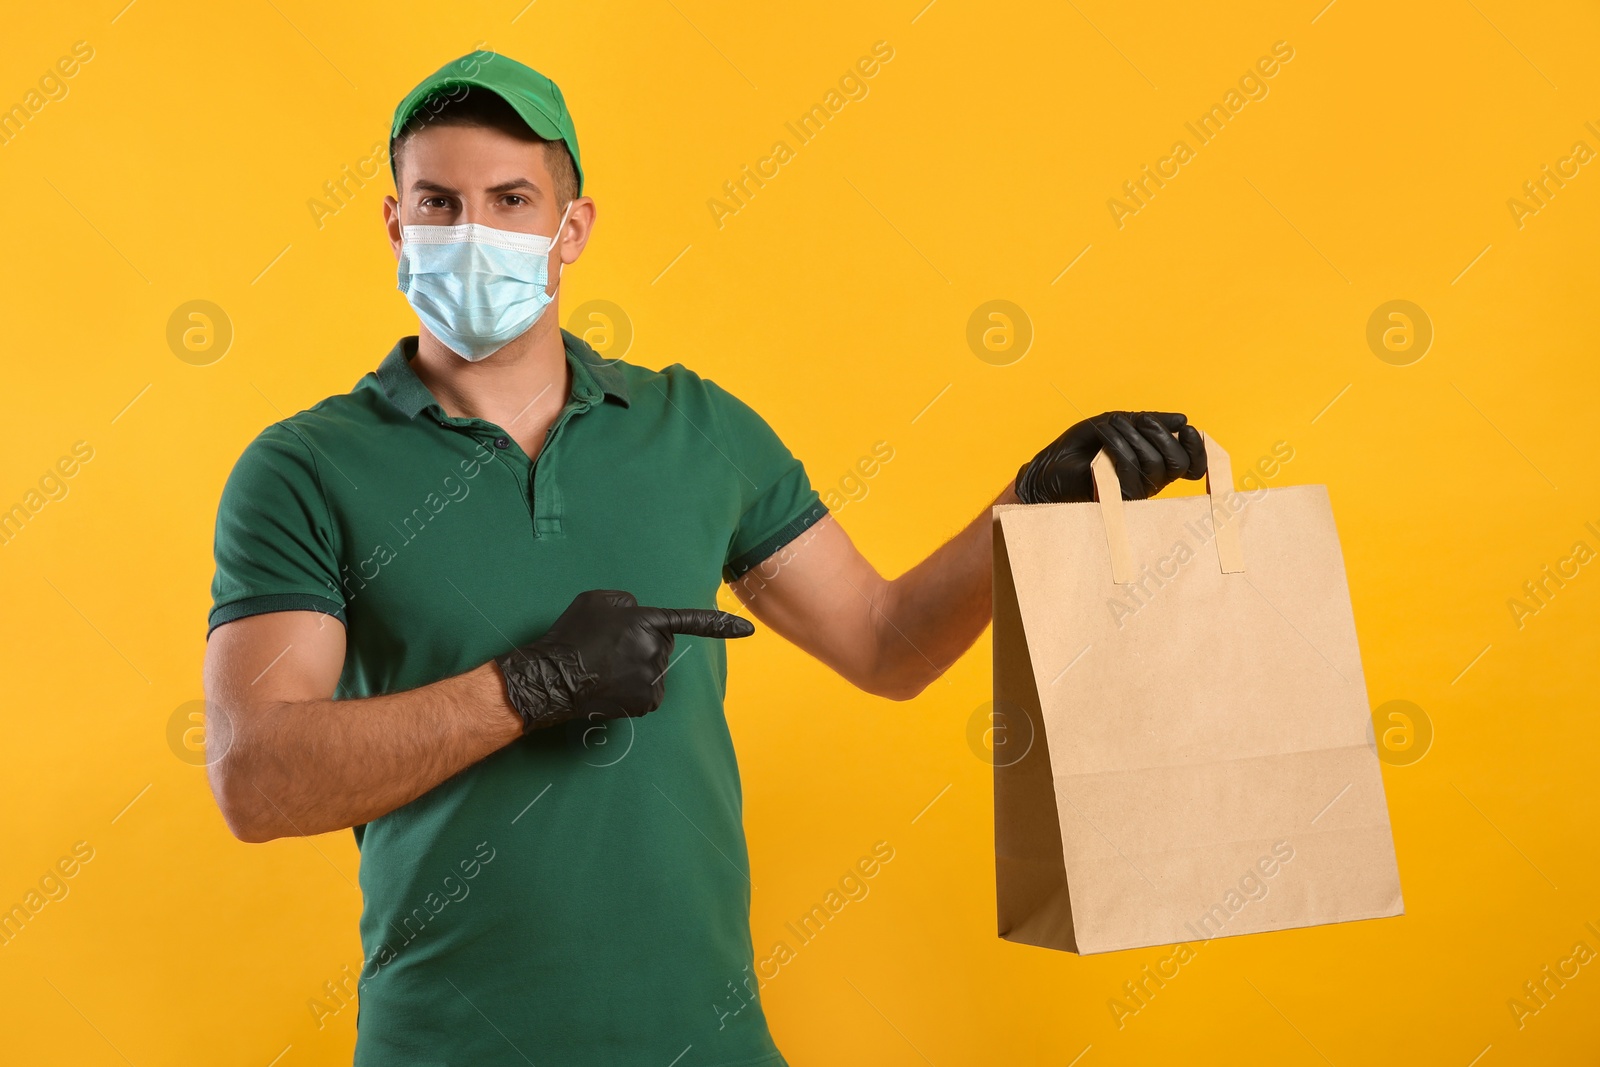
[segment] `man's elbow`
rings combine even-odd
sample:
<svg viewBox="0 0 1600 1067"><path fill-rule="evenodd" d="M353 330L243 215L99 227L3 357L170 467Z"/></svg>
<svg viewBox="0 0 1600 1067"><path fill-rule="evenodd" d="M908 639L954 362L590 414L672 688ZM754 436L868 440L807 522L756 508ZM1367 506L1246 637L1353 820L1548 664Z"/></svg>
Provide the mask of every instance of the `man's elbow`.
<svg viewBox="0 0 1600 1067"><path fill-rule="evenodd" d="M227 827L236 839L248 843L264 843L285 835L281 831L278 820L262 801L260 793L230 758L225 756L209 767L211 788L219 810Z"/></svg>
<svg viewBox="0 0 1600 1067"><path fill-rule="evenodd" d="M898 702L910 701L920 695L943 672L930 668L918 672L896 671L879 673L855 683L859 688L874 695Z"/></svg>
<svg viewBox="0 0 1600 1067"><path fill-rule="evenodd" d="M226 826L237 840L247 843L264 843L284 836L260 809L243 803L226 799L225 794L217 794L217 803Z"/></svg>
<svg viewBox="0 0 1600 1067"><path fill-rule="evenodd" d="M229 817L224 811L224 820L237 840L246 843L265 843L276 839L282 835L267 829L258 822L254 821L244 821Z"/></svg>

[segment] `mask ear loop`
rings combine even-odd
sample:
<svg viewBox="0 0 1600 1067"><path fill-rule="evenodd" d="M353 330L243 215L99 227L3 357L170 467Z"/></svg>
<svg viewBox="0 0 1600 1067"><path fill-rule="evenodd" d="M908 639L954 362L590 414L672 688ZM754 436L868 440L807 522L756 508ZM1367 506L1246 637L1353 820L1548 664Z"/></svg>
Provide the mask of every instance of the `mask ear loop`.
<svg viewBox="0 0 1600 1067"><path fill-rule="evenodd" d="M564 212L552 241L552 251L556 250L559 246L561 238L571 210L575 203L575 199L570 201L567 208ZM558 293L562 273L564 269L564 261L558 260L558 272L556 282L556 290Z"/></svg>

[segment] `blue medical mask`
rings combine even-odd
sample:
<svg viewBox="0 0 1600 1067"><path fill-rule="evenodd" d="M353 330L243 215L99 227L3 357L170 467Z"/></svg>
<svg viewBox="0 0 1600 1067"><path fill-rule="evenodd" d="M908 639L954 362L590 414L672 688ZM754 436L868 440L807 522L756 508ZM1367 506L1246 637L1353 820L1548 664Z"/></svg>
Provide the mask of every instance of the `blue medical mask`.
<svg viewBox="0 0 1600 1067"><path fill-rule="evenodd" d="M549 256L568 219L571 201L553 237L503 230L475 223L447 226L423 225L402 227L402 244L398 269L398 286L429 331L454 352L472 363L484 359L534 326L555 296L547 293Z"/></svg>

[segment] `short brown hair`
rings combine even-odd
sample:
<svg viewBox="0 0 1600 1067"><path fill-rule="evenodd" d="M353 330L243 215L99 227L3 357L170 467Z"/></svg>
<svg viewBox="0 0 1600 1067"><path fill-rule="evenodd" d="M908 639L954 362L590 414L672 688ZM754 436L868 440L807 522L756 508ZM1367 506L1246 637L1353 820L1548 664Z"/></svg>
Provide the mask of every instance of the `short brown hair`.
<svg viewBox="0 0 1600 1067"><path fill-rule="evenodd" d="M474 91L469 86L460 86L449 92L440 91L429 96L417 107L398 136L390 141L391 172L398 188L399 155L408 140L429 125L482 127L495 129L522 140L544 146L545 161L554 182L554 191L559 205L563 206L578 196L578 184L575 165L564 142L548 140L537 135L503 97L489 90Z"/></svg>

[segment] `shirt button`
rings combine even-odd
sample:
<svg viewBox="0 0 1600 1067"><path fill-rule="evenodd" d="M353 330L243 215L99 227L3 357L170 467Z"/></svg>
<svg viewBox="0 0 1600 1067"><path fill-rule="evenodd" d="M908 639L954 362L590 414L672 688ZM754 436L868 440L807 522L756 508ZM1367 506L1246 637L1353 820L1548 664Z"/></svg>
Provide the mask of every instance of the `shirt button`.
<svg viewBox="0 0 1600 1067"><path fill-rule="evenodd" d="M505 449L509 447L510 442L508 438L504 436L500 436L494 440L494 444L497 449Z"/></svg>

